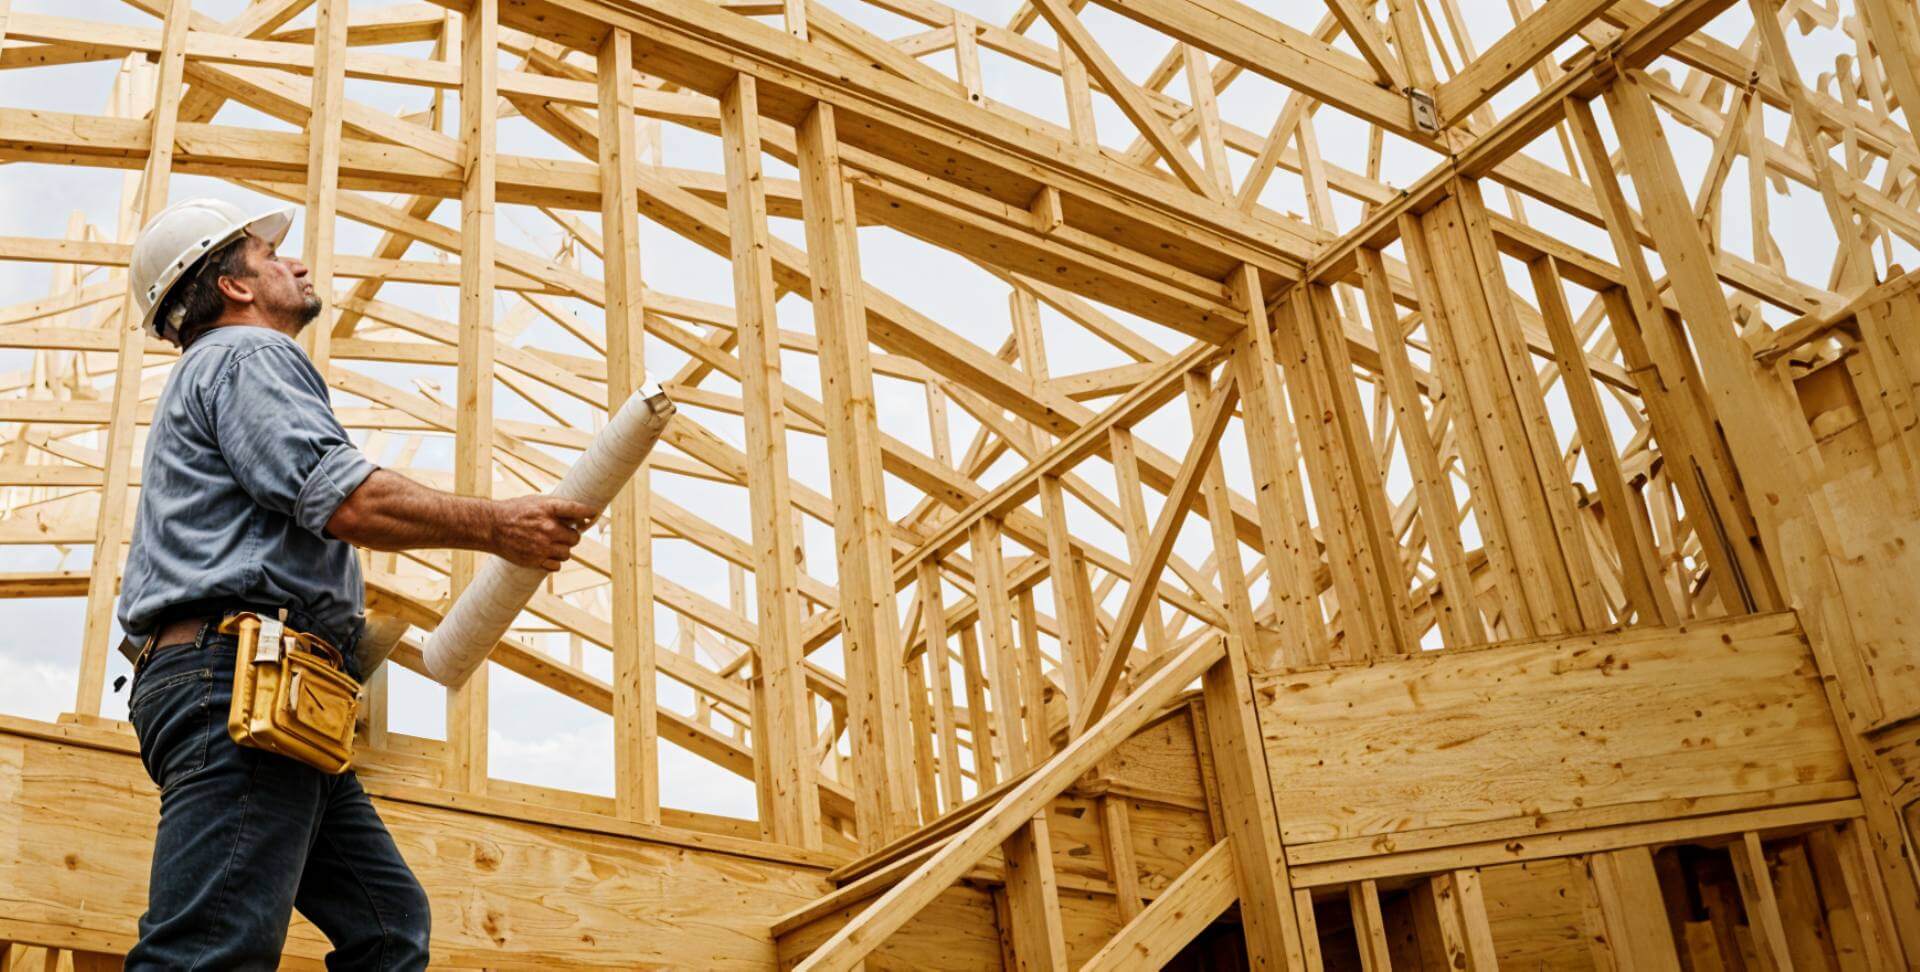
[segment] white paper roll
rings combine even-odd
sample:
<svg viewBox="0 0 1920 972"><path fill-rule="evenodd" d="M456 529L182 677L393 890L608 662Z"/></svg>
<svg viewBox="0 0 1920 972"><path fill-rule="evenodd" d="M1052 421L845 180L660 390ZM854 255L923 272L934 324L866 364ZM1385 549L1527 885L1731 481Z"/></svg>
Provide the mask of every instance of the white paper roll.
<svg viewBox="0 0 1920 972"><path fill-rule="evenodd" d="M442 620L425 646L425 663L431 677L452 688L463 684L486 658L548 575L542 569L521 567L498 557L488 557L472 582ZM550 494L603 511L642 464L677 409L650 377L591 441L586 452Z"/></svg>
<svg viewBox="0 0 1920 972"><path fill-rule="evenodd" d="M388 658L399 643L411 629L410 623L397 616L370 609L365 618L363 631L355 649L354 667L358 677L363 683L370 680L375 672Z"/></svg>

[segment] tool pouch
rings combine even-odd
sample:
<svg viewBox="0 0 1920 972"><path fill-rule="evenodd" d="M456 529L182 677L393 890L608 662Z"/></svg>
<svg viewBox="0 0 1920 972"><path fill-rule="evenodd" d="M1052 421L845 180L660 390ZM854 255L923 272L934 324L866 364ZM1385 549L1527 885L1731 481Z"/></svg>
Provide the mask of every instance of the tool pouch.
<svg viewBox="0 0 1920 972"><path fill-rule="evenodd" d="M241 612L223 619L219 631L236 635L237 645L232 702L228 718L229 735L236 743L290 757L328 774L342 774L351 764L360 684L345 672L341 653L314 635L287 630L281 620Z"/></svg>

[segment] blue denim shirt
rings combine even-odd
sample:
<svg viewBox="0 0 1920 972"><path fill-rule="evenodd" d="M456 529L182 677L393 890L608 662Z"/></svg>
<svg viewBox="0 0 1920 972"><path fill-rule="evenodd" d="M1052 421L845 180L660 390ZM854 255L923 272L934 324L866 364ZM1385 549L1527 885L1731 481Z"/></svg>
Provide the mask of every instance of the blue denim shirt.
<svg viewBox="0 0 1920 972"><path fill-rule="evenodd" d="M192 344L171 372L157 404L146 445L143 482L116 616L136 645L154 633L169 608L190 601L231 598L306 614L318 634L347 649L359 634L364 597L362 574L351 544L326 534L325 526L341 502L377 468L355 447L333 413L326 384L302 348L286 335L260 326L225 326L206 333Z"/></svg>

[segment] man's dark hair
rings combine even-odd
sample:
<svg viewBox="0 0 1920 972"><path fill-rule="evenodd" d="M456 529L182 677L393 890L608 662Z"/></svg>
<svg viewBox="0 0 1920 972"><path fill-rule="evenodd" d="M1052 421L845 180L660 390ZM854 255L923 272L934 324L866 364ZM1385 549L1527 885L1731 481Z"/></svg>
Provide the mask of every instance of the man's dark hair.
<svg viewBox="0 0 1920 972"><path fill-rule="evenodd" d="M164 328L176 307L183 312L175 338L183 349L221 316L225 306L225 299L218 286L219 277L243 277L249 274L246 251L250 235L242 235L203 257L171 291L160 308L158 319Z"/></svg>

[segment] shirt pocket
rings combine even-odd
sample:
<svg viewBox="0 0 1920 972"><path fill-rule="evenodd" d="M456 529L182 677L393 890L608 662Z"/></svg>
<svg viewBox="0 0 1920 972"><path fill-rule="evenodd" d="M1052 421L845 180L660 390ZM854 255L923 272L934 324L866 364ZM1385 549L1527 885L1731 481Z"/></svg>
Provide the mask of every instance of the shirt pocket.
<svg viewBox="0 0 1920 972"><path fill-rule="evenodd" d="M129 718L135 729L142 763L153 782L164 791L170 781L200 769L206 764L213 726L213 676L210 668L173 674L140 692L130 703Z"/></svg>

